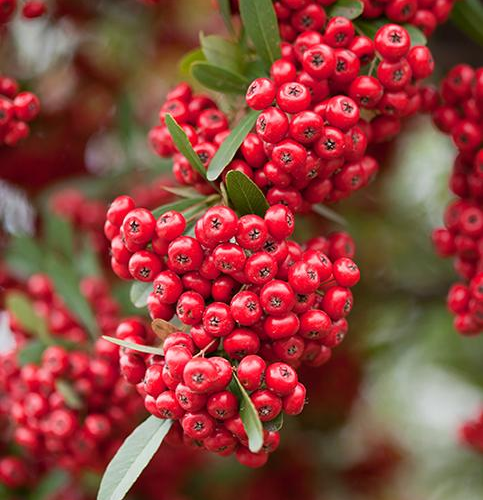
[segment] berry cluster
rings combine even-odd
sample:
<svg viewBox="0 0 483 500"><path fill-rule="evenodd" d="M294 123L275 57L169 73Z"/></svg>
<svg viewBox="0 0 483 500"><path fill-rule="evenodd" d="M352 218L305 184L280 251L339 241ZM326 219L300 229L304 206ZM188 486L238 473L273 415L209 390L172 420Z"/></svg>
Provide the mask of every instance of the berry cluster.
<svg viewBox="0 0 483 500"><path fill-rule="evenodd" d="M109 224L118 228L118 244L123 244L123 256L136 247L123 266L127 277L154 284L148 300L148 308L152 319L170 320L175 316L190 332L172 332L163 343L164 357L143 354L129 349L122 351L120 363L122 372L130 383L138 384L148 410L158 417L179 420L186 439L197 441L199 446L226 455L235 451L240 463L251 466L262 466L278 444L278 432L265 432L265 448L258 455L248 451L245 432L239 416L239 402L229 387L235 368L239 380L248 392L262 422L274 420L282 410L291 415L301 413L304 404L305 390L294 369L303 362L312 366L319 366L329 359L332 349L342 341L349 327L346 318L352 307L352 295L349 289L359 281L359 270L352 260L355 245L346 234L337 233L329 239L317 238L309 242L305 249L288 239L294 230L294 216L288 207L278 204L270 207L263 218L253 214L239 217L227 206L213 206L195 223L195 238L183 235L187 222L181 213L174 211L163 212L157 220L147 209L133 207L124 195L114 201L107 215ZM116 336L135 344L145 344L146 330L131 320L120 325ZM113 248L114 270L118 273L120 250Z"/></svg>
<svg viewBox="0 0 483 500"><path fill-rule="evenodd" d="M431 35L439 23L444 23L449 17L455 0L386 0L382 1L370 0L361 0L364 6L362 17L368 19L374 19L384 17L395 23L409 23L419 28L427 36ZM279 23L280 33L283 40L291 42L302 32L306 30L320 31L324 28L328 17L324 7L328 7L337 1L335 0L281 0L273 2Z"/></svg>
<svg viewBox="0 0 483 500"><path fill-rule="evenodd" d="M34 19L43 16L47 11L47 7L44 1L40 0L24 0L21 10L21 14L24 19ZM17 9L17 0L0 0L0 25L9 22L13 17Z"/></svg>
<svg viewBox="0 0 483 500"><path fill-rule="evenodd" d="M254 176L256 183L267 192L267 198L270 204L286 199L293 210L298 211L313 203L337 201L367 184L378 169L377 160L365 154L368 145L393 138L399 132L401 119L417 112L421 104L421 98L416 82L428 76L433 70L432 54L423 46L410 47L409 33L402 27L388 24L379 29L373 41L364 36L357 36L352 22L342 17L334 17L326 25L324 34L314 31L303 31L292 44L285 43L282 48L283 57L272 65L270 79L260 77L250 85L246 96L247 104L254 109L263 110L257 121L255 134L249 135L241 150L249 164L257 169ZM378 61L376 76L361 75L361 66ZM361 110L365 110L368 121L361 117Z"/></svg>
<svg viewBox="0 0 483 500"><path fill-rule="evenodd" d="M212 189L191 166L186 158L178 153L167 128L164 123L165 114L171 114L186 134L195 151L203 164L207 169L210 162L220 145L229 133L229 126L227 117L217 106L211 98L203 94L193 95L192 90L188 84L182 82L167 94L166 101L162 106L159 113L159 119L161 124L152 128L149 134L150 143L157 154L162 157L173 157L173 175L180 184L193 186L204 194L212 193Z"/></svg>
<svg viewBox="0 0 483 500"><path fill-rule="evenodd" d="M460 441L464 444L472 448L478 452L483 453L483 408L475 419L464 422L461 426L459 430Z"/></svg>
<svg viewBox="0 0 483 500"><path fill-rule="evenodd" d="M22 448L26 457L46 469L59 466L74 472L87 465L102 469L120 444L120 440L131 428L140 406L135 393L120 376L118 365L118 347L102 339L96 340L91 354L87 333L74 319L54 290L49 279L43 275L34 275L29 279L26 290L31 298L37 314L45 319L51 334L52 343L42 351L40 362L21 364L20 355L34 343L32 337L19 323L20 319L10 314L10 328L15 338L15 347L9 352L0 355L0 414L6 416L8 423L2 431L11 435L11 440ZM119 322L117 305L109 295L106 283L98 278L85 278L81 284L81 290L89 302L96 304L95 310L97 323L102 334L113 334ZM19 482L21 468L15 469L13 477L9 477L8 472L11 458L7 457L1 463L5 470L0 474L5 483Z"/></svg>
<svg viewBox="0 0 483 500"><path fill-rule="evenodd" d="M458 198L447 207L444 218L445 227L436 229L432 236L437 253L444 257L454 256L454 266L462 281L451 288L448 295L448 306L451 312L456 315L454 322L455 328L458 332L469 335L481 332L483 325L483 239L483 67L476 70L469 66L462 64L454 67L442 81L440 95L435 95L433 109L433 121L440 130L451 136L458 151L449 183L450 189Z"/></svg>
<svg viewBox="0 0 483 500"><path fill-rule="evenodd" d="M14 146L20 141L28 136L30 131L28 123L34 119L38 114L40 110L40 102L36 95L30 92L19 92L18 85L14 79L4 76L0 76L0 145ZM2 6L0 1L0 13Z"/></svg>

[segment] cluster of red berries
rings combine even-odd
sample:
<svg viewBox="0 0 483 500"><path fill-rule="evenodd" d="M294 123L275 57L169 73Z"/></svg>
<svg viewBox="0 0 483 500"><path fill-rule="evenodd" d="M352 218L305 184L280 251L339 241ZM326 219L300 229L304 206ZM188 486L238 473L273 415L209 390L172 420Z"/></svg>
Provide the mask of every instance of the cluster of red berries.
<svg viewBox="0 0 483 500"><path fill-rule="evenodd" d="M483 408L479 413L475 419L469 420L462 424L459 430L460 441L466 445L472 447L476 451L483 453Z"/></svg>
<svg viewBox="0 0 483 500"><path fill-rule="evenodd" d="M435 104L433 108L433 121L440 130L451 136L458 151L449 183L450 189L458 198L447 207L444 218L445 227L436 229L432 236L437 253L444 257L454 256L454 267L463 281L454 285L450 290L448 296L448 306L451 312L456 315L454 322L455 328L458 332L469 335L479 333L483 328L483 150L483 68L476 69L464 64L454 66L442 81L440 95L435 94Z"/></svg>
<svg viewBox="0 0 483 500"><path fill-rule="evenodd" d="M4 76L0 76L0 145L14 146L21 140L27 137L30 131L28 123L34 119L38 114L40 110L40 102L36 95L30 92L19 92L18 84L14 79ZM2 6L0 1L0 13Z"/></svg>
<svg viewBox="0 0 483 500"><path fill-rule="evenodd" d="M19 354L31 344L33 338L20 325L17 318L10 313L10 328L14 335L15 345L11 351L0 355L0 413L8 417L8 425L3 430L11 435L11 440L22 448L26 456L41 464L43 468L61 467L74 472L87 465L102 469L115 452L122 437L130 431L141 406L135 392L120 376L118 364L118 347L102 339L95 341L92 353L86 332L78 325L55 292L49 279L43 275L34 275L28 280L27 289L37 313L46 319L54 343L45 348L38 363L19 364ZM106 283L98 278L87 278L81 284L82 292L91 303L95 303L96 319L103 334L113 335L119 322L117 303L109 296ZM65 393L65 383L77 400L73 403ZM6 483L15 482L19 469L10 480L3 478ZM8 460L2 464L8 468Z"/></svg>
<svg viewBox="0 0 483 500"><path fill-rule="evenodd" d="M399 132L401 119L418 111L421 105L421 96L416 82L430 75L434 65L430 51L421 45L410 48L409 33L401 26L388 24L379 29L373 41L365 36L357 36L353 23L344 17L333 17L326 25L324 34L314 31L303 31L292 44L284 43L282 49L282 58L273 64L268 78L259 78L249 86L246 97L247 104L254 109L263 110L256 123L256 133L249 135L242 146L241 151L249 165L256 170L254 176L255 182L266 191L270 205L285 200L294 211L302 210L313 203L337 201L367 184L378 169L377 160L365 154L368 145L393 138ZM361 74L361 67L376 60L376 51L380 60L376 70L377 77ZM361 109L365 110L370 121L361 118Z"/></svg>
<svg viewBox="0 0 483 500"><path fill-rule="evenodd" d="M409 23L419 28L427 36L431 35L437 26L447 20L451 12L455 0L386 0L382 1L370 0L362 0L363 6L362 18L375 19L384 17L395 23ZM333 5L337 0L279 0L274 2L275 11L279 22L280 33L283 40L291 42L302 32L306 30L321 31L326 24L328 16L324 8Z"/></svg>
<svg viewBox="0 0 483 500"><path fill-rule="evenodd" d="M44 1L40 0L26 0L22 3L21 14L24 19L34 19L43 16L47 11L47 7ZM17 0L0 0L0 25L9 22L13 17L17 9Z"/></svg>
<svg viewBox="0 0 483 500"><path fill-rule="evenodd" d="M248 441L240 418L237 398L228 388L234 368L242 385L248 390L262 422L274 420L283 409L287 414L299 414L304 406L305 388L299 383L295 370L302 362L318 367L329 359L332 349L342 341L349 327L346 318L352 307L353 299L350 290L359 280L359 271L353 260L354 244L346 234L337 233L329 239L315 238L304 248L289 239L294 229L294 215L287 206L278 204L269 208L263 218L253 214L238 217L233 210L225 206L210 207L194 226L195 237L185 236L186 220L181 213L174 211L163 212L157 220L147 209L134 208L128 197L122 196L115 199L107 214L107 224L118 230L118 241L113 248L114 270L118 275L121 252L116 246L123 244L122 257L130 255L123 267L126 277L154 284L148 300L148 308L152 319L172 320L173 316L189 328L189 333L177 332L169 335L163 345L164 357L143 354L133 350L123 350L120 362L122 372L129 382L142 385L138 387L144 396L146 409L158 417L179 420L186 438L209 450L226 455L236 450L237 459L245 465L261 467L278 444L278 432L266 431L264 450L257 454L251 453L246 446ZM117 333L118 337L136 344L146 344L146 330L131 321L123 323Z"/></svg>
<svg viewBox="0 0 483 500"><path fill-rule="evenodd" d="M203 165L207 168L220 145L229 133L229 126L227 117L217 106L215 102L208 96L203 94L193 95L191 87L185 83L181 83L168 93L165 103L161 107L159 114L160 125L153 127L149 134L150 143L157 154L162 157L173 157L173 175L180 184L193 186L202 193L207 194L212 192L212 187L203 180L199 173L194 170L186 158L178 153L164 122L166 114L171 114L186 134L195 151L198 155Z"/></svg>

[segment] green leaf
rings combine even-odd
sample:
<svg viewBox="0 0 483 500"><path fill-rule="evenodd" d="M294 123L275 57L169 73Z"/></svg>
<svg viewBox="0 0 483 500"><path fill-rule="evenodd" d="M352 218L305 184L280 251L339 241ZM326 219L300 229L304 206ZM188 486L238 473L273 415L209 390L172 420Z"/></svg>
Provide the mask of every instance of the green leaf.
<svg viewBox="0 0 483 500"><path fill-rule="evenodd" d="M423 46L427 44L427 39L423 32L418 28L408 23L403 25L406 30L408 31L410 38L411 42L411 46Z"/></svg>
<svg viewBox="0 0 483 500"><path fill-rule="evenodd" d="M72 409L78 410L83 407L83 402L79 395L68 381L60 379L57 379L55 383L56 389L62 396L67 406Z"/></svg>
<svg viewBox="0 0 483 500"><path fill-rule="evenodd" d="M457 26L461 30L477 43L483 47L483 5L480 0L460 0L455 3L452 12L451 19Z"/></svg>
<svg viewBox="0 0 483 500"><path fill-rule="evenodd" d="M231 12L230 0L217 0L218 5L220 12L220 14L223 20L226 27L230 33L234 34L235 32L232 21Z"/></svg>
<svg viewBox="0 0 483 500"><path fill-rule="evenodd" d="M363 3L358 0L339 0L326 9L328 17L332 17L341 16L351 20L355 19L361 15L363 11Z"/></svg>
<svg viewBox="0 0 483 500"><path fill-rule="evenodd" d="M201 84L211 90L228 94L239 94L244 95L250 82L245 76L211 64L207 62L196 62L191 65L191 75Z"/></svg>
<svg viewBox="0 0 483 500"><path fill-rule="evenodd" d="M157 208L152 212L154 217L157 218L164 213L169 210L182 211L198 203L204 202L208 198L204 197L200 197L198 198L188 198L174 202L163 205Z"/></svg>
<svg viewBox="0 0 483 500"><path fill-rule="evenodd" d="M147 302L149 294L153 291L153 286L151 282L143 282L135 281L132 285L130 291L130 298L135 307L140 308L147 306ZM163 210L161 213L165 212Z"/></svg>
<svg viewBox="0 0 483 500"><path fill-rule="evenodd" d="M12 291L7 294L5 300L5 308L12 313L23 328L30 334L36 337L46 345L51 344L52 340L46 320L37 314L29 297L24 293L16 291Z"/></svg>
<svg viewBox="0 0 483 500"><path fill-rule="evenodd" d="M53 255L46 255L46 268L49 275L53 281L57 292L70 310L81 324L87 329L93 339L98 338L99 330L97 322L90 305L86 299L82 294L79 287L79 282L77 274L69 264Z"/></svg>
<svg viewBox="0 0 483 500"><path fill-rule="evenodd" d="M60 217L53 213L49 212L44 214L43 221L43 239L45 247L48 251L57 252L70 259L74 253L74 232L71 224L67 219Z"/></svg>
<svg viewBox="0 0 483 500"><path fill-rule="evenodd" d="M186 76L189 76L191 72L191 65L196 62L206 61L206 59L201 48L197 48L187 53L181 60L179 64L179 69L182 74Z"/></svg>
<svg viewBox="0 0 483 500"><path fill-rule="evenodd" d="M172 138L180 153L184 155L194 169L206 180L206 170L197 154L194 150L188 138L183 130L176 121L169 113L165 117L165 122Z"/></svg>
<svg viewBox="0 0 483 500"><path fill-rule="evenodd" d="M124 442L108 466L101 481L100 488L97 496L97 500L122 500L156 452L167 434L172 424L172 420L162 420L150 415L150 417L137 427L129 437Z"/></svg>
<svg viewBox="0 0 483 500"><path fill-rule="evenodd" d="M34 491L30 492L27 498L30 500L46 500L55 496L56 493L68 484L69 480L69 476L66 471L58 469L53 469L43 476L39 483L35 485Z"/></svg>
<svg viewBox="0 0 483 500"><path fill-rule="evenodd" d="M280 412L278 416L274 419L270 421L266 422L263 423L263 428L268 431L279 431L283 426L283 412Z"/></svg>
<svg viewBox="0 0 483 500"><path fill-rule="evenodd" d="M38 365L40 364L43 352L46 346L42 341L38 340L33 340L28 342L25 346L20 349L17 354L17 360L20 366L23 366L27 364L33 364Z"/></svg>
<svg viewBox="0 0 483 500"><path fill-rule="evenodd" d="M242 53L239 44L234 43L218 35L211 35L205 36L200 32L200 42L203 53L207 61L211 64L236 73L241 73L243 70L243 64Z"/></svg>
<svg viewBox="0 0 483 500"><path fill-rule="evenodd" d="M347 220L339 214L325 205L319 204L312 206L312 210L319 215L327 219L340 225L347 226L348 224Z"/></svg>
<svg viewBox="0 0 483 500"><path fill-rule="evenodd" d="M242 22L247 34L252 41L256 51L259 56L264 63L267 71L274 62L281 57L279 28L272 0L240 0L239 5Z"/></svg>
<svg viewBox="0 0 483 500"><path fill-rule="evenodd" d="M131 349L132 350L149 354L155 354L162 355L164 354L162 349L158 347L149 346L137 344L127 341L108 336L102 336L103 339L119 346Z"/></svg>
<svg viewBox="0 0 483 500"><path fill-rule="evenodd" d="M263 443L263 427L256 409L247 392L234 373L233 377L236 382L240 396L240 416L246 433L248 437L248 446L251 452L257 453L262 449Z"/></svg>
<svg viewBox="0 0 483 500"><path fill-rule="evenodd" d="M254 125L261 111L250 110L237 125L223 142L210 163L207 173L207 178L212 181L216 180L223 171L226 166L231 162L243 141Z"/></svg>
<svg viewBox="0 0 483 500"><path fill-rule="evenodd" d="M195 189L191 187L179 187L167 186L163 186L162 189L167 192L183 198L200 198L200 192Z"/></svg>
<svg viewBox="0 0 483 500"><path fill-rule="evenodd" d="M9 268L26 277L43 270L43 255L42 250L35 239L31 236L18 236L11 239L6 251L5 260Z"/></svg>
<svg viewBox="0 0 483 500"><path fill-rule="evenodd" d="M98 257L95 251L91 240L88 235L82 234L81 251L76 255L74 263L78 275L82 277L97 276L102 275L102 271Z"/></svg>
<svg viewBox="0 0 483 500"><path fill-rule="evenodd" d="M268 203L264 195L257 185L243 173L238 171L229 171L226 177L225 183L228 195L235 209L240 216L248 214L255 214L263 217L266 211L269 207Z"/></svg>

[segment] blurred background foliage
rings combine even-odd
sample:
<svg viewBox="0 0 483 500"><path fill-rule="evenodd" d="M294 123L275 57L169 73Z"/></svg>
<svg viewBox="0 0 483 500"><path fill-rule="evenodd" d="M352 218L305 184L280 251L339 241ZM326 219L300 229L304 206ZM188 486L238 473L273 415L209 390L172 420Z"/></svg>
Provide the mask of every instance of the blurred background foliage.
<svg viewBox="0 0 483 500"><path fill-rule="evenodd" d="M153 498L222 500L236 495L238 499L411 500L478 500L483 498L483 458L457 444L457 427L483 404L483 338L462 338L454 332L443 298L455 276L450 264L433 255L429 232L440 223L449 196L447 182L455 151L449 139L436 131L428 117L417 117L408 122L397 144L385 147L382 171L374 184L333 208L342 218L358 245L357 260L364 277L355 291L356 305L350 321L350 334L331 362L321 369L305 371L310 400L302 417L286 421L281 448L262 471L243 470L232 460L209 458L209 462L189 458L190 467L181 474L181 459L176 482L169 489L158 488ZM168 88L184 77L177 64L183 55L198 44L198 33L224 33L224 27L212 4L206 0L165 1L153 9L132 0L64 0L57 2L56 23L49 17L30 23L15 20L12 30L1 35L0 56L2 72L18 78L26 88L36 90L43 104L43 112L26 142L16 149L0 148L0 217L3 244L17 232L35 233L35 211L45 207L49 196L64 186L74 187L92 198L107 200L138 185L157 186L169 167L149 151L145 133L157 120L157 110ZM429 43L437 61L435 82L455 63L482 64L481 47L451 23L440 28ZM314 215L306 221L302 233L311 236L330 229L340 229L339 225ZM94 491L99 478L86 476L84 483ZM165 469L171 458L160 456Z"/></svg>

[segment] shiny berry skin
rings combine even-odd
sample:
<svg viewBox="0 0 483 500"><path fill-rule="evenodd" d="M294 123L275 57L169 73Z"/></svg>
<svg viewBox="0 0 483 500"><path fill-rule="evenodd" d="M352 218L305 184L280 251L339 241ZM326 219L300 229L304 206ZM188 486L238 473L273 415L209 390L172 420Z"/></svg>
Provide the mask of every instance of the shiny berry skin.
<svg viewBox="0 0 483 500"><path fill-rule="evenodd" d="M410 48L410 38L406 29L401 26L394 24L386 24L379 29L376 33L374 40L376 50L380 53L383 58L393 61L396 61L407 55Z"/></svg>
<svg viewBox="0 0 483 500"><path fill-rule="evenodd" d="M162 366L154 364L148 367L146 370L143 383L145 392L155 398L157 398L162 392L166 390L166 386L162 378Z"/></svg>
<svg viewBox="0 0 483 500"><path fill-rule="evenodd" d="M387 61L381 61L377 69L377 76L380 82L387 90L394 91L403 90L410 81L412 74L411 66L409 64L406 59L401 59L395 62Z"/></svg>
<svg viewBox="0 0 483 500"><path fill-rule="evenodd" d="M276 275L278 268L276 261L273 257L265 252L258 252L249 257L246 261L244 272L248 280L255 285L262 285L272 280Z"/></svg>
<svg viewBox="0 0 483 500"><path fill-rule="evenodd" d="M323 130L320 138L315 145L315 150L318 156L324 160L329 160L339 158L345 153L346 141L344 134L339 128L327 126Z"/></svg>
<svg viewBox="0 0 483 500"><path fill-rule="evenodd" d="M232 454L237 447L238 442L235 436L230 432L223 427L215 429L214 433L203 440L204 445L207 450L217 454L221 456L228 456Z"/></svg>
<svg viewBox="0 0 483 500"><path fill-rule="evenodd" d="M178 403L183 410L190 412L196 412L201 410L206 407L207 397L205 394L200 394L193 392L190 388L180 382L176 387L175 391L175 395Z"/></svg>
<svg viewBox="0 0 483 500"><path fill-rule="evenodd" d="M252 82L248 88L246 94L246 101L249 107L255 110L262 110L271 105L275 98L276 92L275 84L269 78L258 78Z"/></svg>
<svg viewBox="0 0 483 500"><path fill-rule="evenodd" d="M286 139L276 144L272 151L271 157L274 164L281 168L284 172L292 173L303 167L307 157L307 151L302 145L297 142L290 139Z"/></svg>
<svg viewBox="0 0 483 500"><path fill-rule="evenodd" d="M246 260L246 256L242 248L238 245L231 243L223 243L225 244L218 245L213 252L213 255L215 266L218 270L226 274L231 274L239 272L243 270Z"/></svg>
<svg viewBox="0 0 483 500"><path fill-rule="evenodd" d="M216 368L210 360L203 358L194 358L186 364L183 373L183 380L185 385L190 388L193 392L203 394L211 391L216 382L217 374Z"/></svg>
<svg viewBox="0 0 483 500"><path fill-rule="evenodd" d="M334 49L335 59L335 69L331 79L340 84L348 84L358 76L360 66L360 62L356 55L351 51L347 49Z"/></svg>
<svg viewBox="0 0 483 500"><path fill-rule="evenodd" d="M384 90L379 80L371 76L359 76L350 84L349 93L350 97L360 106L367 109L372 109L376 107L383 95Z"/></svg>
<svg viewBox="0 0 483 500"><path fill-rule="evenodd" d="M153 287L154 293L161 302L171 304L176 302L183 291L183 285L178 275L172 271L167 270L159 273L153 281Z"/></svg>
<svg viewBox="0 0 483 500"><path fill-rule="evenodd" d="M334 320L338 320L348 315L352 308L353 300L352 294L349 289L339 286L335 286L326 291L322 301L322 306L325 312Z"/></svg>
<svg viewBox="0 0 483 500"><path fill-rule="evenodd" d="M248 214L241 217L238 222L238 229L236 235L236 241L244 249L255 251L260 250L263 246L268 236L268 231L266 221L260 217L254 214Z"/></svg>
<svg viewBox="0 0 483 500"><path fill-rule="evenodd" d="M157 254L147 250L142 250L134 253L130 258L128 265L131 276L138 281L147 282L153 281L154 277L160 273L163 264Z"/></svg>
<svg viewBox="0 0 483 500"><path fill-rule="evenodd" d="M280 316L284 315L292 310L295 304L295 295L290 285L283 281L279 280L274 280L264 285L260 292L260 303L265 313L274 316Z"/></svg>
<svg viewBox="0 0 483 500"><path fill-rule="evenodd" d="M185 219L181 213L172 210L167 212L166 212L159 217L156 222L156 228L155 230L158 237L166 240L171 241L178 237L182 235L185 229L186 225Z"/></svg>
<svg viewBox="0 0 483 500"><path fill-rule="evenodd" d="M237 323L243 326L250 326L258 322L263 314L258 295L250 291L241 291L234 296L230 304L231 316Z"/></svg>
<svg viewBox="0 0 483 500"><path fill-rule="evenodd" d="M340 286L347 287L351 287L358 283L360 276L360 272L357 266L351 259L345 258L341 258L336 260L333 264L333 274L335 279Z"/></svg>
<svg viewBox="0 0 483 500"><path fill-rule="evenodd" d="M311 76L319 80L330 78L334 72L336 63L333 49L327 45L323 44L315 45L304 52L302 63L304 70Z"/></svg>
<svg viewBox="0 0 483 500"><path fill-rule="evenodd" d="M138 245L145 245L150 241L154 234L156 221L151 212L144 208L136 208L127 213L127 214L123 220L122 227L126 240Z"/></svg>
<svg viewBox="0 0 483 500"><path fill-rule="evenodd" d="M283 398L283 411L288 415L297 415L301 413L305 405L306 401L306 390L304 385L299 382L291 393Z"/></svg>
<svg viewBox="0 0 483 500"><path fill-rule="evenodd" d="M295 222L293 212L286 206L281 204L277 204L270 207L266 212L264 219L269 232L276 240L284 240L291 236L295 227Z"/></svg>
<svg viewBox="0 0 483 500"><path fill-rule="evenodd" d="M334 96L327 102L325 116L330 125L337 127L345 131L358 123L359 119L359 108L355 102L351 98L344 96Z"/></svg>
<svg viewBox="0 0 483 500"><path fill-rule="evenodd" d="M300 324L298 316L290 311L289 313L279 316L269 316L264 320L263 327L265 334L273 340L277 340L290 337L296 334L299 328Z"/></svg>
<svg viewBox="0 0 483 500"><path fill-rule="evenodd" d="M195 325L201 321L205 305L204 299L199 293L191 291L183 292L176 303L176 313L178 317L184 324L191 325Z"/></svg>
<svg viewBox="0 0 483 500"><path fill-rule="evenodd" d="M423 46L416 46L411 48L407 56L408 63L411 67L413 76L416 79L423 79L428 77L432 74L435 64L432 55L430 51L427 47Z"/></svg>
<svg viewBox="0 0 483 500"><path fill-rule="evenodd" d="M253 391L259 388L263 380L266 364L263 358L257 355L248 355L241 360L237 368L237 376L240 382L247 391Z"/></svg>
<svg viewBox="0 0 483 500"><path fill-rule="evenodd" d="M218 420L226 420L235 416L238 411L238 400L232 392L226 391L221 391L210 396L207 401L206 408L209 414L214 418Z"/></svg>
<svg viewBox="0 0 483 500"><path fill-rule="evenodd" d="M239 446L236 451L236 457L239 463L247 467L254 468L258 468L264 466L268 460L268 454L263 452L254 453L244 446Z"/></svg>
<svg viewBox="0 0 483 500"><path fill-rule="evenodd" d="M258 413L259 417L262 422L267 422L276 418L282 409L282 400L270 390L262 389L263 390L258 390L252 393L250 397Z"/></svg>
<svg viewBox="0 0 483 500"><path fill-rule="evenodd" d="M256 126L256 130L259 137L264 141L270 143L277 143L284 139L287 133L289 126L289 121L285 112L275 107L269 107L262 112L257 119Z"/></svg>
<svg viewBox="0 0 483 500"><path fill-rule="evenodd" d="M33 120L37 116L40 111L40 102L36 95L30 92L21 92L14 98L13 103L14 111L16 116L18 120L25 121L27 122Z"/></svg>
<svg viewBox="0 0 483 500"><path fill-rule="evenodd" d="M300 325L299 334L303 337L309 339L322 339L329 331L332 323L328 314L321 310L315 309L311 309L300 316Z"/></svg>
<svg viewBox="0 0 483 500"><path fill-rule="evenodd" d="M297 69L293 63L284 59L280 59L275 61L272 65L270 69L270 74L271 78L277 87L278 87L284 83L294 81L297 75Z"/></svg>
<svg viewBox="0 0 483 500"><path fill-rule="evenodd" d="M297 374L293 368L285 363L276 362L267 367L265 375L265 380L267 388L269 389L279 396L283 397L289 395L295 388L298 382Z"/></svg>
<svg viewBox="0 0 483 500"><path fill-rule="evenodd" d="M291 138L303 144L309 144L317 140L321 135L324 123L322 118L318 114L311 111L302 111L293 117L290 123L289 131Z"/></svg>
<svg viewBox="0 0 483 500"><path fill-rule="evenodd" d="M471 296L470 289L469 291L468 287L459 283L454 283L451 287L448 293L447 298L447 305L449 310L455 314L459 314L467 312Z"/></svg>
<svg viewBox="0 0 483 500"><path fill-rule="evenodd" d="M199 269L203 260L203 251L199 242L195 239L188 236L180 236L171 242L168 248L168 257L167 264L172 271L179 273L184 273L190 271L194 271Z"/></svg>
<svg viewBox="0 0 483 500"><path fill-rule="evenodd" d="M260 345L259 337L252 330L243 328L236 328L228 336L224 338L223 346L227 354L234 359L241 359L246 356L258 352Z"/></svg>
<svg viewBox="0 0 483 500"><path fill-rule="evenodd" d="M232 209L222 206L209 208L203 217L203 227L206 238L215 243L220 243L228 241L236 234L238 226L238 217Z"/></svg>
<svg viewBox="0 0 483 500"><path fill-rule="evenodd" d="M324 36L324 42L330 46L335 48L346 47L350 44L354 37L355 31L353 23L347 18L341 16L337 16L330 19L326 26Z"/></svg>
<svg viewBox="0 0 483 500"><path fill-rule="evenodd" d="M183 379L183 371L186 365L192 358L192 354L187 348L180 345L175 345L166 350L164 359L165 363L164 369L168 371L173 379L179 382Z"/></svg>
<svg viewBox="0 0 483 500"><path fill-rule="evenodd" d="M315 266L307 262L299 261L294 264L289 270L288 281L294 292L302 294L312 293L320 286L320 277Z"/></svg>
<svg viewBox="0 0 483 500"><path fill-rule="evenodd" d="M284 111L292 114L306 110L309 106L311 101L311 96L309 91L305 85L295 82L288 82L280 86L277 92L276 99L278 106Z"/></svg>
<svg viewBox="0 0 483 500"><path fill-rule="evenodd" d="M223 337L229 334L234 329L234 321L231 315L231 311L229 306L221 302L214 302L207 306L203 314L202 320L205 331L209 334L216 337Z"/></svg>

